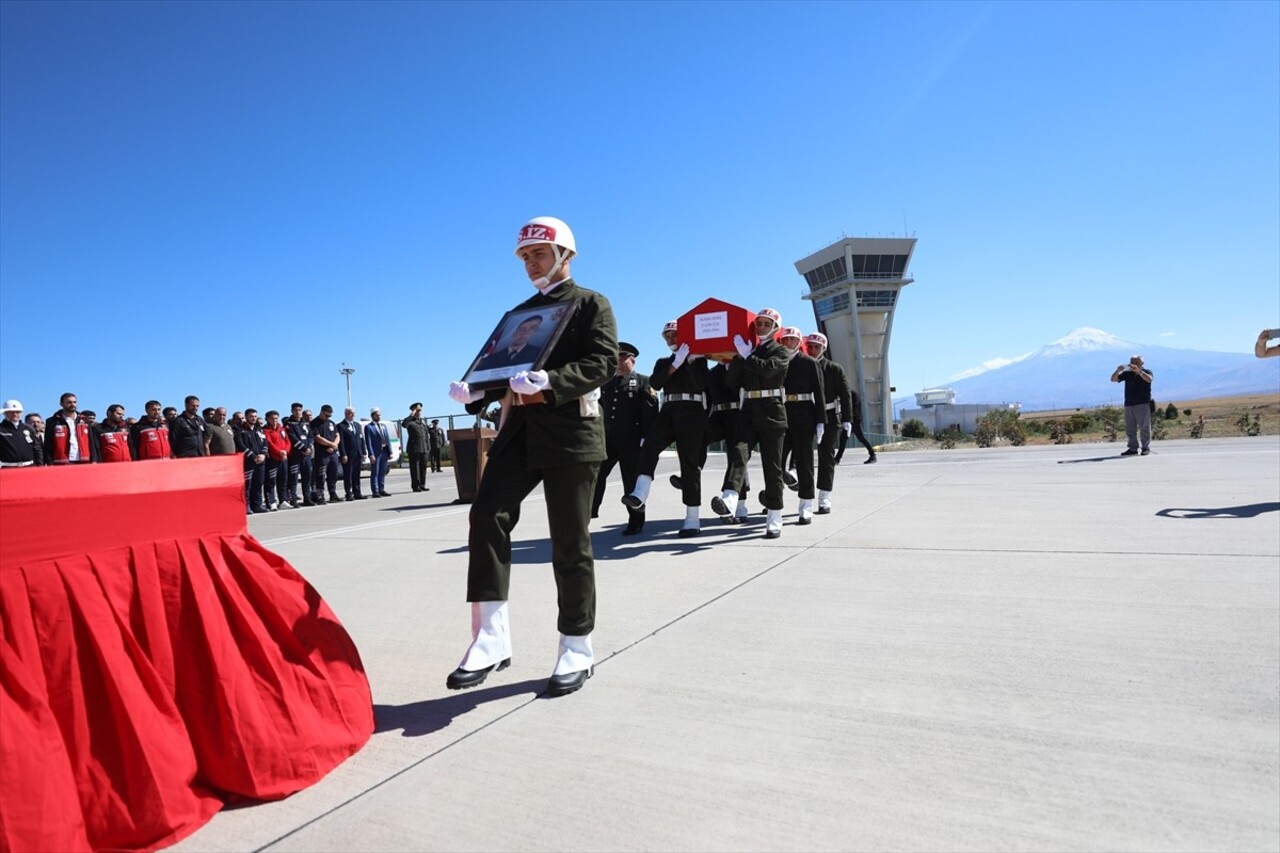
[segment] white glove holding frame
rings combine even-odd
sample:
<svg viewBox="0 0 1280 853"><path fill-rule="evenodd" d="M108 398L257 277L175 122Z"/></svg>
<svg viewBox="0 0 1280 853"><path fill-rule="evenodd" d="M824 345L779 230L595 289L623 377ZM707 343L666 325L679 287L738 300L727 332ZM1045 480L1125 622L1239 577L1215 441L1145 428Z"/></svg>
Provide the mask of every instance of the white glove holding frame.
<svg viewBox="0 0 1280 853"><path fill-rule="evenodd" d="M517 393L527 395L532 395L546 390L549 386L549 378L546 371L518 371L509 381L510 388Z"/></svg>
<svg viewBox="0 0 1280 853"><path fill-rule="evenodd" d="M450 382L449 397L455 401L463 405L481 400L484 396L483 392L471 390L467 382Z"/></svg>

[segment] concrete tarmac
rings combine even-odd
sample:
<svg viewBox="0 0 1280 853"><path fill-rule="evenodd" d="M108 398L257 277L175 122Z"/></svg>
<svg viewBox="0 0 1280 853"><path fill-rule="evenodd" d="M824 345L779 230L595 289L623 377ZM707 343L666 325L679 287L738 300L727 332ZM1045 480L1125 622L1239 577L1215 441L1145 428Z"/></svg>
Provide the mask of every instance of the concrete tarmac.
<svg viewBox="0 0 1280 853"><path fill-rule="evenodd" d="M852 447L837 470L833 513L796 526L796 493L787 492L782 538L765 541L761 514L745 525L722 525L707 506L723 475L723 457L713 456L703 477L702 535L680 539L681 500L667 482L676 460L661 462L642 537L621 537L627 518L616 473L593 531L598 587L595 675L578 694L552 699L541 696L555 661L557 635L547 522L540 490L529 497L515 535L511 605L514 664L472 691L450 692L443 685L471 639L465 594L467 505L456 505L452 469L429 477L430 492L411 494L405 472L391 472L392 498L252 516L250 532L300 570L326 599L355 639L372 684L377 729L368 745L317 784L282 801L226 809L174 851L1025 850L1280 850L1280 438L1157 441L1149 457L1119 458L1122 443L882 453L874 466Z"/></svg>

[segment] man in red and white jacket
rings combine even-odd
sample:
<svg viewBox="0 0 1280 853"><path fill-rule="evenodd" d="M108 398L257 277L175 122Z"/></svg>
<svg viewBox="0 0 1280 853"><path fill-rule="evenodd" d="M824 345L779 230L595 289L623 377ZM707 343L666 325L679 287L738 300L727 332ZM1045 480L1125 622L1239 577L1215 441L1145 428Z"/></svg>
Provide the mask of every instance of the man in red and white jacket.
<svg viewBox="0 0 1280 853"><path fill-rule="evenodd" d="M119 403L108 406L106 420L100 424L94 425L93 430L101 462L132 462L132 457L128 443L128 434L124 420L124 406Z"/></svg>
<svg viewBox="0 0 1280 853"><path fill-rule="evenodd" d="M74 393L67 392L60 397L60 411L47 420L44 439L45 465L98 462L99 458L97 444L93 437L90 425L77 411L78 400Z"/></svg>
<svg viewBox="0 0 1280 853"><path fill-rule="evenodd" d="M150 400L145 405L146 416L140 419L131 427L129 435L130 452L134 460L168 459L172 455L167 424L161 415L162 409L160 402L156 400Z"/></svg>

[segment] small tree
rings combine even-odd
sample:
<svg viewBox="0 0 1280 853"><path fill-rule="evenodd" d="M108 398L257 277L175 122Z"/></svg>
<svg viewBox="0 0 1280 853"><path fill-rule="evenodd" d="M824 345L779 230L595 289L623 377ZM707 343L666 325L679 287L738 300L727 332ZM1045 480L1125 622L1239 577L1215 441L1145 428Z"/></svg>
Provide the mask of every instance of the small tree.
<svg viewBox="0 0 1280 853"><path fill-rule="evenodd" d="M1151 432L1153 440L1164 440L1167 436L1167 427L1166 422L1162 419L1153 419L1151 423Z"/></svg>
<svg viewBox="0 0 1280 853"><path fill-rule="evenodd" d="M933 436L940 443L941 449L952 449L962 440L963 435L959 428L953 425L945 430L940 431Z"/></svg>
<svg viewBox="0 0 1280 853"><path fill-rule="evenodd" d="M998 439L1006 439L1016 446L1022 446L1026 439L1022 424L1019 420L1019 412L1011 409L991 410L979 419L973 436L979 447L990 447Z"/></svg>
<svg viewBox="0 0 1280 853"><path fill-rule="evenodd" d="M1090 423L1091 419L1087 414L1078 412L1069 416L1066 422L1067 429L1072 433L1078 433L1087 429Z"/></svg>
<svg viewBox="0 0 1280 853"><path fill-rule="evenodd" d="M902 426L901 433L904 438L926 438L929 434L923 423L918 419L913 418L906 421Z"/></svg>
<svg viewBox="0 0 1280 853"><path fill-rule="evenodd" d="M1071 431L1067 422L1062 420L1054 420L1050 421L1050 435L1053 443L1061 445L1071 443Z"/></svg>
<svg viewBox="0 0 1280 853"><path fill-rule="evenodd" d="M1164 416L1166 420L1176 420L1178 416L1178 410L1175 404L1171 402L1165 409Z"/></svg>
<svg viewBox="0 0 1280 853"><path fill-rule="evenodd" d="M1190 436L1194 439L1202 438L1205 427L1204 418L1202 414L1198 419L1196 423L1191 426L1190 431Z"/></svg>

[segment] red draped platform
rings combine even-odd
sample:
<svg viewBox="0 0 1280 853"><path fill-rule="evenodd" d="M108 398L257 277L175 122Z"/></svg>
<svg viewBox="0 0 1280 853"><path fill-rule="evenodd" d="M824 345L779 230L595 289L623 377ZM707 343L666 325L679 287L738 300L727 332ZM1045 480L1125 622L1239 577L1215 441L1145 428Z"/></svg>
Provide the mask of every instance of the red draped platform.
<svg viewBox="0 0 1280 853"><path fill-rule="evenodd" d="M325 602L298 572L247 534L241 458L230 457L0 471L0 851L153 850L189 835L231 799L278 799L314 783L364 744L373 732L370 688L354 643Z"/></svg>

